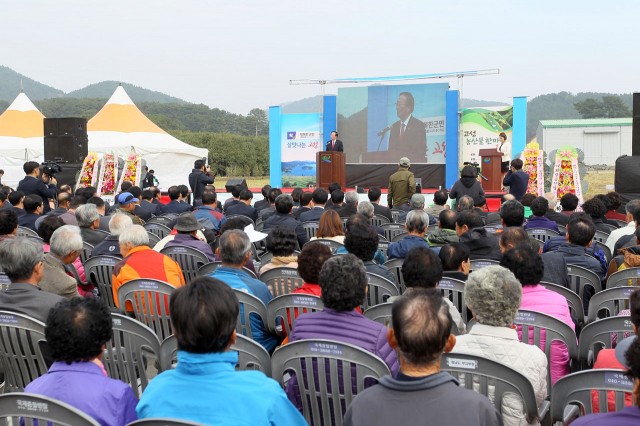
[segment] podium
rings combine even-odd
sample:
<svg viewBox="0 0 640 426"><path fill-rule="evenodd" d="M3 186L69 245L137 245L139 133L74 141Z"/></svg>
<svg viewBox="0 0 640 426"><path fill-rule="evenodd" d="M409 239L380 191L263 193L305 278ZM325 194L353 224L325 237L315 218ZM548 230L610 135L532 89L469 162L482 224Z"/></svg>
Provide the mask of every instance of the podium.
<svg viewBox="0 0 640 426"><path fill-rule="evenodd" d="M346 156L343 152L333 151L321 151L316 153L316 183L317 187L327 188L331 183L336 182L340 184L342 188L346 188Z"/></svg>
<svg viewBox="0 0 640 426"><path fill-rule="evenodd" d="M478 151L481 158L481 174L487 178L487 180L482 180L482 186L485 191L496 192L501 192L503 176L501 171L502 153L494 149L482 149Z"/></svg>

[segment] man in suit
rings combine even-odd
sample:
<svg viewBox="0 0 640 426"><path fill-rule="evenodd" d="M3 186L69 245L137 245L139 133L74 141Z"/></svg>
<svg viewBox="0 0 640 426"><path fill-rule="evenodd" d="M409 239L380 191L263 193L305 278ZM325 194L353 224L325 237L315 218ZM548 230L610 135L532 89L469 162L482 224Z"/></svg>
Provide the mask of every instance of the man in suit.
<svg viewBox="0 0 640 426"><path fill-rule="evenodd" d="M390 222L393 222L393 218L391 212L391 210L387 207L379 204L381 196L381 191L379 187L371 187L368 192L368 197L374 208L374 214L383 216L388 218Z"/></svg>
<svg viewBox="0 0 640 426"><path fill-rule="evenodd" d="M24 204L25 214L18 217L18 222L20 226L25 227L37 232L37 229L35 225L36 221L40 218L43 213L44 204L43 200L40 196L35 194L32 194L25 197Z"/></svg>
<svg viewBox="0 0 640 426"><path fill-rule="evenodd" d="M392 125L390 130L388 151L391 158L408 157L413 163L427 163L428 159L426 149L426 135L425 124L420 120L415 118L412 114L414 110L415 102L412 94L408 92L401 92L396 103L396 112L399 120Z"/></svg>
<svg viewBox="0 0 640 426"><path fill-rule="evenodd" d="M153 215L159 215L159 206L153 203L153 192L147 189L143 191L141 196L142 200L140 204L136 205L134 210L134 214L146 222L150 220Z"/></svg>
<svg viewBox="0 0 640 426"><path fill-rule="evenodd" d="M180 191L178 186L171 186L168 190L168 194L170 199L169 203L162 207L162 214L169 214L167 213L179 214L183 213L187 211L191 211L192 207L187 203L181 202L182 198Z"/></svg>
<svg viewBox="0 0 640 426"><path fill-rule="evenodd" d="M55 178L56 177L45 175L40 179L40 172L39 163L30 160L23 165L23 169L26 175L24 179L19 182L17 190L21 191L26 195L38 195L44 200L44 214L48 213L50 209L48 200L55 198L58 192L56 186L57 182Z"/></svg>
<svg viewBox="0 0 640 426"><path fill-rule="evenodd" d="M271 188L268 192L267 198L269 202L269 206L262 208L258 214L260 218L264 221L268 218L275 213L276 209L275 208L275 200L278 196L282 194L282 190L279 188Z"/></svg>
<svg viewBox="0 0 640 426"><path fill-rule="evenodd" d="M359 197L356 191L350 191L345 194L344 198L345 202L343 206L338 211L341 218L348 218L357 213L357 208L359 200Z"/></svg>
<svg viewBox="0 0 640 426"><path fill-rule="evenodd" d="M262 209L270 207L271 205L268 198L268 194L272 187L271 186L267 184L262 187L261 192L263 199L258 201L254 204L254 207L259 213Z"/></svg>
<svg viewBox="0 0 640 426"><path fill-rule="evenodd" d="M319 221L321 216L325 209L325 205L328 199L328 195L327 191L322 188L316 188L312 194L312 200L310 204L311 208L312 209L299 215L299 220L302 222Z"/></svg>
<svg viewBox="0 0 640 426"><path fill-rule="evenodd" d="M332 151L343 152L343 142L337 139L338 135L338 131L332 131L331 134L331 139L327 142L325 151Z"/></svg>
<svg viewBox="0 0 640 426"><path fill-rule="evenodd" d="M247 189L243 189L240 193L239 198L240 202L229 207L226 211L226 216L239 215L246 216L250 218L255 222L258 218L258 213L251 205L253 195L251 191Z"/></svg>
<svg viewBox="0 0 640 426"><path fill-rule="evenodd" d="M59 302L63 300L61 296L40 290L38 284L43 276L44 266L44 254L40 243L29 238L18 237L5 239L0 243L0 266L11 282L7 290L0 292L0 310L6 310L24 314L44 322L49 314L49 310Z"/></svg>

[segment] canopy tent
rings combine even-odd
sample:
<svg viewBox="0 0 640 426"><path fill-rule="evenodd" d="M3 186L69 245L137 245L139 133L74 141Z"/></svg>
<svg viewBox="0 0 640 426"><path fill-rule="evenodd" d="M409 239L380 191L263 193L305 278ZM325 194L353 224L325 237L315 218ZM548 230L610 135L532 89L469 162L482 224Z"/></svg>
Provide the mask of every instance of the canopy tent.
<svg viewBox="0 0 640 426"><path fill-rule="evenodd" d="M148 167L154 170L161 187L166 188L172 185L184 184L188 186L188 174L192 171L194 160L208 157L208 150L189 145L168 134L145 116L137 107L130 98L123 87L119 86L105 105L88 123L89 151L100 153L112 152L121 157L126 157L130 152L132 147L145 161Z"/></svg>
<svg viewBox="0 0 640 426"><path fill-rule="evenodd" d="M15 188L20 180L24 177L23 164L30 160L41 162L44 157L44 146L43 142L44 134L44 115L38 110L25 93L21 92L7 109L0 117L0 166L5 172L2 183Z"/></svg>

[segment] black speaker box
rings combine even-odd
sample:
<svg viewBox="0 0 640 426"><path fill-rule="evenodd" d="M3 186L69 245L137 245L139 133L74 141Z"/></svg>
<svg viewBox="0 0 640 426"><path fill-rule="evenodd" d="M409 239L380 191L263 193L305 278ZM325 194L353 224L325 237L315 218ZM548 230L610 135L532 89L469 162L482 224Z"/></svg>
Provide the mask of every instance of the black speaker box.
<svg viewBox="0 0 640 426"><path fill-rule="evenodd" d="M640 198L640 156L621 156L616 160L615 167L615 176L614 180L615 186L615 191L618 192L624 205L631 200Z"/></svg>
<svg viewBox="0 0 640 426"><path fill-rule="evenodd" d="M422 178L415 178L416 188L416 193L420 194L421 192L422 194Z"/></svg>
<svg viewBox="0 0 640 426"><path fill-rule="evenodd" d="M229 193L231 192L234 187L238 185L242 185L244 188L248 188L247 183L245 179L229 179L225 185L225 190Z"/></svg>
<svg viewBox="0 0 640 426"><path fill-rule="evenodd" d="M44 125L45 134L44 141L44 149L45 161L60 161L70 163L82 163L88 152L87 120L83 118L44 118Z"/></svg>
<svg viewBox="0 0 640 426"><path fill-rule="evenodd" d="M632 132L632 156L640 156L640 93L633 93L633 109Z"/></svg>
<svg viewBox="0 0 640 426"><path fill-rule="evenodd" d="M82 162L78 163L66 163L60 164L62 170L54 175L56 179L58 187L65 184L69 185L73 188L77 181L78 175L80 171L82 166Z"/></svg>

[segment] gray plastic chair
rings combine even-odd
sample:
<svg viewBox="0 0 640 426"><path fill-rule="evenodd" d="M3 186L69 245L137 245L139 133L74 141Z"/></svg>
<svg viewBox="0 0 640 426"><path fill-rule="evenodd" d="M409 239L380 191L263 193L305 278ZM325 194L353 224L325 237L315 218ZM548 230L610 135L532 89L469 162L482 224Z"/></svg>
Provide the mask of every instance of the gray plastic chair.
<svg viewBox="0 0 640 426"><path fill-rule="evenodd" d="M631 267L616 272L610 275L607 280L606 287L608 289L625 286L640 287L640 267Z"/></svg>
<svg viewBox="0 0 640 426"><path fill-rule="evenodd" d="M300 276L296 268L278 267L269 270L261 274L259 278L268 288L271 293L274 297L289 294L295 289L303 285L304 281Z"/></svg>
<svg viewBox="0 0 640 426"><path fill-rule="evenodd" d="M105 305L112 310L117 310L114 300L114 297L112 287L112 276L115 265L123 260L112 256L97 256L89 258L84 264L86 280L94 285L95 285L98 290L101 299Z"/></svg>
<svg viewBox="0 0 640 426"><path fill-rule="evenodd" d="M125 315L112 313L113 337L106 345L103 356L103 363L110 377L128 383L133 390L138 399L152 378L146 375L145 358L148 354L152 354L155 358L160 358L160 341L154 331L140 322Z"/></svg>
<svg viewBox="0 0 640 426"><path fill-rule="evenodd" d="M637 287L631 287L625 286L623 287L616 287L607 289L595 294L590 300L587 320L589 323L594 321L597 319L599 311L604 310L606 311L606 317L610 317L617 316L620 311L624 309L629 309L629 297L632 292L638 289Z"/></svg>
<svg viewBox="0 0 640 426"><path fill-rule="evenodd" d="M405 231L394 235L391 239L391 242L398 242L408 235L409 234Z"/></svg>
<svg viewBox="0 0 640 426"><path fill-rule="evenodd" d="M608 238L610 233L597 230L594 235L593 240L596 242L602 243L604 244Z"/></svg>
<svg viewBox="0 0 640 426"><path fill-rule="evenodd" d="M385 302L391 297L401 295L395 283L379 275L373 273L367 272L368 286L368 290L366 294L363 306L363 311L370 307L372 307Z"/></svg>
<svg viewBox="0 0 640 426"><path fill-rule="evenodd" d="M147 231L147 233L149 237L149 247L153 248L156 245L160 242L161 238L157 235L149 231Z"/></svg>
<svg viewBox="0 0 640 426"><path fill-rule="evenodd" d="M436 287L440 290L443 297L449 299L461 315L464 322L466 324L470 318L468 312L467 307L464 301L464 292L465 282L455 279L447 277L443 277Z"/></svg>
<svg viewBox="0 0 640 426"><path fill-rule="evenodd" d="M175 419L163 418L148 418L146 419L138 420L127 424L126 426L205 426L204 424L188 421Z"/></svg>
<svg viewBox="0 0 640 426"><path fill-rule="evenodd" d="M83 248L81 252L80 253L80 259L82 264L84 265L85 263L90 257L94 246L86 242L83 242Z"/></svg>
<svg viewBox="0 0 640 426"><path fill-rule="evenodd" d="M387 261L383 264L392 272L396 280L396 284L400 293L403 294L406 289L404 282L404 278L403 278L401 270L404 259L395 258Z"/></svg>
<svg viewBox="0 0 640 426"><path fill-rule="evenodd" d="M127 282L120 287L117 292L120 307L124 310L127 306L127 302L132 306L135 318L142 323L153 330L161 341L173 334L169 311L169 299L175 288L169 284L160 280L148 279L136 279Z"/></svg>
<svg viewBox="0 0 640 426"><path fill-rule="evenodd" d="M470 270L473 271L489 266L495 265L499 265L500 263L499 261L488 259L471 259L470 262Z"/></svg>
<svg viewBox="0 0 640 426"><path fill-rule="evenodd" d="M218 267L222 266L222 261L216 261L214 262L210 262L203 265L198 269L197 276L208 276L212 274ZM253 278L257 279L258 278L254 272L246 267L243 266L242 270Z"/></svg>
<svg viewBox="0 0 640 426"><path fill-rule="evenodd" d="M365 310L363 313L364 316L372 320L382 324L390 328L392 327L391 315L392 307L392 302L388 302L386 303L382 303L371 307Z"/></svg>
<svg viewBox="0 0 640 426"><path fill-rule="evenodd" d="M282 334L283 328L287 336L289 336L298 316L305 313L319 311L324 309L323 301L318 297L308 294L287 294L272 299L267 306L267 326L272 333Z"/></svg>
<svg viewBox="0 0 640 426"><path fill-rule="evenodd" d="M578 294L571 290L561 285L552 283L544 282L540 282L540 284L549 290L553 291L563 296L567 300L570 311L573 314L573 318L577 321L580 328L585 322L585 315L584 308L582 300Z"/></svg>
<svg viewBox="0 0 640 426"><path fill-rule="evenodd" d="M374 215L374 216L371 220L372 225L380 227L384 224L388 223L392 223L391 222L388 218L388 217L381 215Z"/></svg>
<svg viewBox="0 0 640 426"><path fill-rule="evenodd" d="M393 223L398 223L398 218L405 212L402 210L394 208L393 208L390 210L392 215Z"/></svg>
<svg viewBox="0 0 640 426"><path fill-rule="evenodd" d="M275 350L272 357L272 376L283 385L285 373L296 375L289 380L297 380L302 402L303 414L309 424L320 425L342 425L342 420L347 408L355 396L365 389L365 382L370 383L390 374L389 368L382 359L356 346L331 340L316 339L291 342ZM339 374L343 385L340 393Z"/></svg>
<svg viewBox="0 0 640 426"><path fill-rule="evenodd" d="M17 235L17 236L21 237L36 238L40 238L38 234L33 230L29 228L21 226L18 226Z"/></svg>
<svg viewBox="0 0 640 426"><path fill-rule="evenodd" d="M201 251L191 247L176 245L177 246L164 247L160 252L160 253L168 256L178 264L182 270L185 280L187 284L193 281L198 275L198 270L204 265L210 262L209 258Z"/></svg>
<svg viewBox="0 0 640 426"><path fill-rule="evenodd" d="M161 239L165 238L167 236L171 233L171 229L165 224L157 222L151 222L144 225L145 230L156 235Z"/></svg>
<svg viewBox="0 0 640 426"><path fill-rule="evenodd" d="M303 222L302 225L304 229L307 234L307 237L310 239L316 236L316 234L319 228L319 222L317 221L311 221L307 222Z"/></svg>
<svg viewBox="0 0 640 426"><path fill-rule="evenodd" d="M604 254L607 264L608 265L612 259L613 258L611 250L604 242L594 242L594 250L597 248L601 250Z"/></svg>
<svg viewBox="0 0 640 426"><path fill-rule="evenodd" d="M78 426L100 426L100 424L88 415L74 407L61 401L55 399L33 394L16 392L0 395L0 420L4 419L8 421L8 424L19 425L22 419L23 424L31 426L35 424L44 425L48 424Z"/></svg>
<svg viewBox="0 0 640 426"><path fill-rule="evenodd" d="M531 237L539 241L545 242L552 238L560 235L561 234L550 229L542 228L530 228L526 230L527 234Z"/></svg>
<svg viewBox="0 0 640 426"><path fill-rule="evenodd" d="M318 238L318 239L308 242L316 242L320 243L329 247L333 255L334 254L335 254L337 250L344 247L344 245L336 241L329 239L322 238Z"/></svg>
<svg viewBox="0 0 640 426"><path fill-rule="evenodd" d="M243 335L253 339L253 332L250 320L251 315L257 315L264 324L268 319L267 309L263 302L258 298L250 294L237 289L233 289L234 292L239 301L240 307L239 315L236 327L237 334Z"/></svg>
<svg viewBox="0 0 640 426"><path fill-rule="evenodd" d="M44 335L45 324L26 315L7 311L0 311L0 365L4 366L5 380L5 392L22 392L25 386L48 370L42 350L47 347Z"/></svg>
<svg viewBox="0 0 640 426"><path fill-rule="evenodd" d="M153 217L149 219L146 223L147 225L150 224L160 224L164 225L168 227L171 222L176 219L177 216L173 214L169 214L165 215L162 215Z"/></svg>
<svg viewBox="0 0 640 426"><path fill-rule="evenodd" d="M404 223L388 223L380 226L384 232L384 237L389 241L393 241L393 237L399 234L406 233L406 229Z"/></svg>
<svg viewBox="0 0 640 426"><path fill-rule="evenodd" d="M488 397L490 386L495 388L492 402L498 411L502 411L502 400L505 393L513 393L519 395L522 400L528 422L531 423L535 420L543 420L548 413L550 404L546 400L538 408L533 386L529 380L519 372L505 365L482 357L458 353L444 353L441 359L441 369L450 373L460 381L464 383L465 388L476 391Z"/></svg>
<svg viewBox="0 0 640 426"><path fill-rule="evenodd" d="M569 277L571 290L577 293L584 301L584 290L586 286L592 286L595 294L602 290L600 279L596 273L585 268L571 264L567 264L567 273Z"/></svg>
<svg viewBox="0 0 640 426"><path fill-rule="evenodd" d="M5 273L0 270L0 292L3 291L7 290L9 286L11 283L11 281Z"/></svg>
<svg viewBox="0 0 640 426"><path fill-rule="evenodd" d="M252 218L245 215L234 214L230 215L225 215L226 219L228 220L236 218L238 218L245 222L248 220L250 223L245 226L247 226L250 224L254 226L254 230L256 225L256 224Z"/></svg>
<svg viewBox="0 0 640 426"><path fill-rule="evenodd" d="M383 253L385 260L387 257L387 253L390 242L388 241L382 241L382 238L381 238L378 244L378 251Z"/></svg>
<svg viewBox="0 0 640 426"><path fill-rule="evenodd" d="M579 358L583 366L592 366L600 350L607 348L612 348L613 340L613 336L615 335L618 343L623 339L625 333L633 334L633 327L629 316L618 316L601 319L588 324L583 328L580 335L579 350Z"/></svg>
<svg viewBox="0 0 640 426"><path fill-rule="evenodd" d="M567 375L556 382L551 393L551 421L556 422L567 424L584 412L585 415L593 413L592 396L592 390L598 391L599 401L598 407L600 413L608 412L608 391L615 391L615 411L621 410L624 406L625 392L630 393L633 388L633 384L626 376L622 370L606 369L597 369L577 372Z"/></svg>

